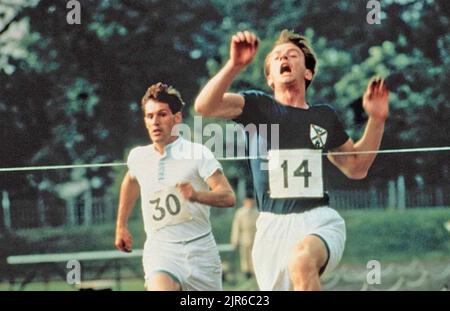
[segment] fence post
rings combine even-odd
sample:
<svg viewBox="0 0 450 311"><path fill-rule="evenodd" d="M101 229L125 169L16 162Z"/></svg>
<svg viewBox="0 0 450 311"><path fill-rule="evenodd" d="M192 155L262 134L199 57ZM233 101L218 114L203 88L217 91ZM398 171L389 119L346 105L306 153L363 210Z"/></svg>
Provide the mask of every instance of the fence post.
<svg viewBox="0 0 450 311"><path fill-rule="evenodd" d="M6 231L11 231L12 227L11 221L10 206L10 202L8 192L4 190L2 193L2 204L3 212L4 226Z"/></svg>
<svg viewBox="0 0 450 311"><path fill-rule="evenodd" d="M75 199L73 198L71 198L66 201L66 213L67 211L66 220L66 224L70 226L74 226L75 224L75 217L76 219L75 210Z"/></svg>
<svg viewBox="0 0 450 311"><path fill-rule="evenodd" d="M38 212L39 226L41 227L46 226L46 224L45 205L41 195L39 193L37 204Z"/></svg>
<svg viewBox="0 0 450 311"><path fill-rule="evenodd" d="M405 181L404 176L400 175L397 179L397 208L401 210L404 210L406 207L406 197L405 199L406 194Z"/></svg>
<svg viewBox="0 0 450 311"><path fill-rule="evenodd" d="M84 222L83 224L87 226L92 224L92 216L93 208L92 193L90 189L88 189L88 190L84 192L84 202L83 206L84 218Z"/></svg>
<svg viewBox="0 0 450 311"><path fill-rule="evenodd" d="M377 196L377 191L375 187L373 186L371 186L369 190L369 206L370 208L374 208L378 207Z"/></svg>
<svg viewBox="0 0 450 311"><path fill-rule="evenodd" d="M396 195L396 188L395 181L389 181L388 184L388 208L395 208L396 202L397 204Z"/></svg>
<svg viewBox="0 0 450 311"><path fill-rule="evenodd" d="M100 199L100 203L105 214L105 222L115 221L116 219L116 210L117 212L116 202L109 196L106 195L102 197L98 199Z"/></svg>
<svg viewBox="0 0 450 311"><path fill-rule="evenodd" d="M244 178L238 180L237 190L237 194L238 202L242 202L243 200L246 196L246 182Z"/></svg>
<svg viewBox="0 0 450 311"><path fill-rule="evenodd" d="M444 196L443 191L441 187L436 187L435 192L435 204L440 207L444 206Z"/></svg>

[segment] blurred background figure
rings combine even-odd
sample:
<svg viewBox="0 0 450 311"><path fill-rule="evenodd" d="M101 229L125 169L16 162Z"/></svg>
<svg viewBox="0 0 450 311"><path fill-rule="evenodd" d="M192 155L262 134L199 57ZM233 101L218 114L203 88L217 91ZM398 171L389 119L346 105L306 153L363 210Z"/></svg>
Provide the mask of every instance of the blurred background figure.
<svg viewBox="0 0 450 311"><path fill-rule="evenodd" d="M247 195L243 202L243 206L236 210L232 224L231 239L231 243L235 248L239 247L240 263L240 270L249 280L253 275L253 266L251 253L256 230L256 221L259 213L255 205L255 201L251 195Z"/></svg>

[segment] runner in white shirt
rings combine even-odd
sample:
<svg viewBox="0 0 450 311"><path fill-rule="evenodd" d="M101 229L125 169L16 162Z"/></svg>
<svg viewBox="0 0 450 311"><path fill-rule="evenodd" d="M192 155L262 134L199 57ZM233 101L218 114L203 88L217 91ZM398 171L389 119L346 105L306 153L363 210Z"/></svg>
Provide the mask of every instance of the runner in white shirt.
<svg viewBox="0 0 450 311"><path fill-rule="evenodd" d="M129 169L121 185L115 244L120 251L130 252L132 248L132 237L127 227L127 220L140 193L144 225L147 238L144 247L143 264L145 275L145 282L147 290L222 290L222 277L219 253L212 233L209 219L210 206L223 207L232 207L235 203L235 196L226 178L223 174L221 165L214 157L211 151L202 145L193 143L172 134L172 128L182 120L182 109L184 104L179 93L173 87L158 83L148 89L142 100L142 106L146 126L153 144L132 149L127 162Z"/></svg>

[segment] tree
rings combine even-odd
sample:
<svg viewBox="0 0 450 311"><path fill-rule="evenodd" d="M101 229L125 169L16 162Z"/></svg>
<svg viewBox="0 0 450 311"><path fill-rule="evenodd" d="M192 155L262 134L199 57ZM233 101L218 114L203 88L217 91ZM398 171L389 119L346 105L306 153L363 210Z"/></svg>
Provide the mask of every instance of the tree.
<svg viewBox="0 0 450 311"><path fill-rule="evenodd" d="M191 102L198 88L194 77L205 75L204 56L199 55L193 37L202 32L204 27L219 16L211 5L193 1L92 1L82 2L82 24L70 26L66 21L67 10L64 1L40 0L33 6L22 5L15 7L14 21L7 30L0 34L3 40L12 29L14 35L19 35L13 23L26 23L29 31L20 34L21 48L28 53L19 59L12 54L4 61L0 75L0 109L3 143L0 155L2 166L12 167L16 166L113 162L122 158L124 149L135 144L148 141L140 109L140 99L149 85L158 81L172 84L180 90L186 102ZM100 178L103 191L113 177L110 170L88 170L83 174L73 174L69 171L60 170L31 173L26 175L17 173L3 176L0 188L15 192L54 191L55 184L77 178Z"/></svg>
<svg viewBox="0 0 450 311"><path fill-rule="evenodd" d="M329 103L339 110L352 138L360 138L364 117L361 113L361 97L370 78L375 75L389 77L388 82L391 89L391 111L382 145L384 149L448 146L449 119L450 105L448 64L449 60L449 42L448 27L450 10L448 1L416 1L394 0L382 2L382 23L371 25L366 22L367 9L365 1L330 1L326 0L306 1L246 1L234 2L217 0L213 1L226 15L215 34L219 47L216 55L207 62L211 75L216 72L228 58L229 39L234 32L245 29L255 30L261 39L260 51L248 69L240 75L234 85L235 89L246 87L268 90L263 73L263 60L278 32L285 28L304 34L310 39L318 57L318 70L308 93L308 100L312 103ZM412 183L418 178L423 178L426 184L439 184L449 179L448 154L442 152L430 154L419 153L402 155L379 156L370 173L369 179L371 183L385 184L387 180L404 174L408 182ZM332 171L331 183L335 186L349 185L358 186ZM360 186L366 182L358 182Z"/></svg>

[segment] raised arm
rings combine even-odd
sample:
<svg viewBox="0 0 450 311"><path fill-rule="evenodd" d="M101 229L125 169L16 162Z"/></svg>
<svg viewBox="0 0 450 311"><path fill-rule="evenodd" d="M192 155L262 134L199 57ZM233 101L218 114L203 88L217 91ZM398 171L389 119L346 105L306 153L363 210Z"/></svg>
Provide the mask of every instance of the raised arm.
<svg viewBox="0 0 450 311"><path fill-rule="evenodd" d="M331 151L339 152L378 151L380 146L384 130L385 121L388 117L389 107L388 99L389 95L389 91L383 79L373 79L368 85L363 98L363 106L369 117L364 133L361 139L355 143L350 139L341 146ZM354 179L361 179L366 177L369 169L376 157L376 152L369 154L341 155L329 155L328 159L335 165L348 177Z"/></svg>
<svg viewBox="0 0 450 311"><path fill-rule="evenodd" d="M119 204L117 220L116 226L115 247L120 250L126 252L131 252L132 248L132 236L128 229L128 219L134 207L136 201L139 196L139 185L136 179L134 178L127 172L122 182L120 192Z"/></svg>
<svg viewBox="0 0 450 311"><path fill-rule="evenodd" d="M255 34L247 31L237 33L231 38L230 49L230 58L225 65L203 88L198 95L195 101L195 111L204 116L219 117L227 119L232 119L240 115L244 106L244 99L241 95L233 93L226 93L235 78L253 59L256 54L258 46L258 40Z"/></svg>
<svg viewBox="0 0 450 311"><path fill-rule="evenodd" d="M209 205L217 207L233 207L236 201L234 193L227 179L220 170L216 170L206 181L211 191L196 191L189 182L186 182L177 184L177 187L185 199L203 204Z"/></svg>

